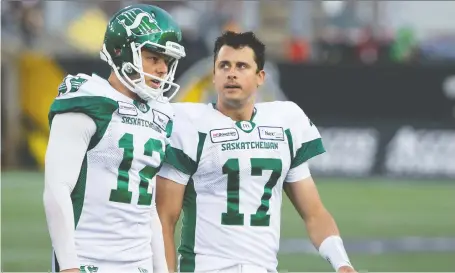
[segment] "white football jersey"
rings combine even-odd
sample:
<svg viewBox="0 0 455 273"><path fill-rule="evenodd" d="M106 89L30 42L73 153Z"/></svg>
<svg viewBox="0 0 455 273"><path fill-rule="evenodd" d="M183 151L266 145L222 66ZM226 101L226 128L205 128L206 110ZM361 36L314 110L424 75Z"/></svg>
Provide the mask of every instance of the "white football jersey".
<svg viewBox="0 0 455 273"><path fill-rule="evenodd" d="M173 103L175 113L174 128L171 138L171 149L167 149L165 161L159 175L186 185L183 207L184 214L181 241L179 249L179 272L188 272L217 270L241 263L261 266L270 271L276 271L279 246L283 182L295 182L310 176L306 160L325 152L318 130L300 108L294 102L276 102L256 103L254 115L250 121L236 122L216 110L213 104Z"/></svg>
<svg viewBox="0 0 455 273"><path fill-rule="evenodd" d="M151 207L154 203L155 176L162 164L172 127L173 112L170 104L156 101L145 103L133 100L113 89L107 81L95 75L91 76L80 74L76 76L68 75L59 87L59 93L50 108L49 121L52 127L52 120L55 115L68 112L81 112L92 118L96 125L96 132L91 140L81 167L79 179L71 194L75 223L75 235L76 249L79 259L86 261L98 261L134 264L151 258Z"/></svg>

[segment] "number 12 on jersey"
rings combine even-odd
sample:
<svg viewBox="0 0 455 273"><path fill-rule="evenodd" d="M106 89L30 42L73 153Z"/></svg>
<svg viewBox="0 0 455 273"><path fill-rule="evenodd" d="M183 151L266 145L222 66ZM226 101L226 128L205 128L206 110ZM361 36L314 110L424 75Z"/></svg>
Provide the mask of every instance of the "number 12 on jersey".
<svg viewBox="0 0 455 273"><path fill-rule="evenodd" d="M119 141L119 148L125 149L124 150L123 158L120 164L118 171L117 188L112 190L109 201L123 203L131 203L132 199L132 192L128 189L130 180L129 173L134 157L133 134L125 133ZM148 193L149 180L153 178L159 170L152 166L145 166L139 173L140 180L139 187L139 194L138 205L143 205L147 206L151 205L152 199L152 194ZM153 156L154 151L155 152L159 153L161 163L163 159L164 153L161 140L150 138L144 145L144 156Z"/></svg>
<svg viewBox="0 0 455 273"><path fill-rule="evenodd" d="M270 199L272 195L272 189L277 184L282 172L282 162L280 159L262 158L250 158L251 168L251 176L262 176L262 172L265 170L271 170L272 172L264 187L264 191L260 201L260 205L255 214L250 215L250 226L270 226L270 215L267 214L270 204ZM240 200L240 168L239 159L235 158L227 160L222 169L223 174L227 174L227 212L223 213L222 212L221 221L223 225L244 225L244 214L240 212L239 208Z"/></svg>

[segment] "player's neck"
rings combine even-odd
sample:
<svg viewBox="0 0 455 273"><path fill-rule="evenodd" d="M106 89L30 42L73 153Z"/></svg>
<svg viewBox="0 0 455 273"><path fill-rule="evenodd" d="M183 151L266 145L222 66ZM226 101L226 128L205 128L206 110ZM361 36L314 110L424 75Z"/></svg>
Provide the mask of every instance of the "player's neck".
<svg viewBox="0 0 455 273"><path fill-rule="evenodd" d="M250 103L240 108L233 108L228 106L228 105L221 103L218 101L215 106L217 110L226 116L230 117L232 120L237 121L247 121L251 120L252 117L254 112L254 104Z"/></svg>
<svg viewBox="0 0 455 273"><path fill-rule="evenodd" d="M113 88L124 95L134 100L138 100L139 101L141 100L139 96L135 93L130 90L125 86L124 86L114 73L111 73L111 74L108 79L108 81Z"/></svg>

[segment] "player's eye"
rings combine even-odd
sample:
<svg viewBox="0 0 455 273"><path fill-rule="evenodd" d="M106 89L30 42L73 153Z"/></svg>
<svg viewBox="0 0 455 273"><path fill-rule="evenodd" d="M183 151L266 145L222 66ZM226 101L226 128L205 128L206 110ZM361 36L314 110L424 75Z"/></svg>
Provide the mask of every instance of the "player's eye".
<svg viewBox="0 0 455 273"><path fill-rule="evenodd" d="M222 63L218 66L222 69L226 69L229 68L229 65L226 63Z"/></svg>

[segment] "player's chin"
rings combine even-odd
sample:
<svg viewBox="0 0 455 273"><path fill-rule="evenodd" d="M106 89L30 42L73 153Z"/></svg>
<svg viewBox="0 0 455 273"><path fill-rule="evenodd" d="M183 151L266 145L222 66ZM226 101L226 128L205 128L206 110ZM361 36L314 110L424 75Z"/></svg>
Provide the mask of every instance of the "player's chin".
<svg viewBox="0 0 455 273"><path fill-rule="evenodd" d="M222 99L222 101L228 105L235 108L240 107L244 104L244 98L240 96L224 96Z"/></svg>
<svg viewBox="0 0 455 273"><path fill-rule="evenodd" d="M225 98L235 99L239 99L243 96L243 92L242 89L238 88L224 88L223 90L223 94Z"/></svg>

